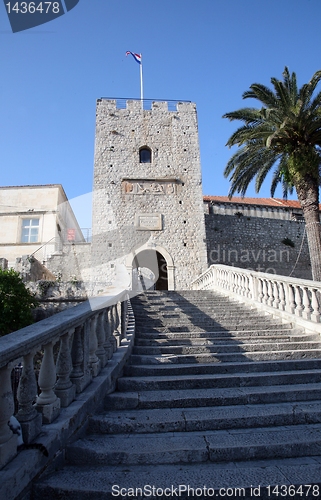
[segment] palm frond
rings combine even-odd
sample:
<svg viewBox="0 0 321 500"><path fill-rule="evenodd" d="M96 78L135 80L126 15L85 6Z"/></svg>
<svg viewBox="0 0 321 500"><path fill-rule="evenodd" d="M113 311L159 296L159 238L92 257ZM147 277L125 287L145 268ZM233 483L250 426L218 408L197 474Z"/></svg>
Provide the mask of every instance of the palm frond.
<svg viewBox="0 0 321 500"><path fill-rule="evenodd" d="M223 118L227 118L231 121L236 120L240 120L248 124L253 123L253 124L258 123L262 121L262 118L260 114L260 111L255 108L242 108L236 111L227 113L223 115Z"/></svg>
<svg viewBox="0 0 321 500"><path fill-rule="evenodd" d="M275 95L269 88L264 85L256 83L255 83L250 86L250 90L244 92L242 96L243 99L249 98L253 98L258 100L262 103L267 107L272 108L277 106L277 101Z"/></svg>
<svg viewBox="0 0 321 500"><path fill-rule="evenodd" d="M321 81L321 71L317 71L308 83L298 89L296 74L285 67L282 80L271 78L273 89L257 83L251 84L250 89L243 93L243 98L254 98L262 104L260 108L244 108L224 114L224 117L233 120L238 120L243 123L231 136L227 142L228 146L238 146L238 150L234 153L228 162L224 171L224 176L230 179L230 195L237 192L244 196L250 183L255 180L256 191L259 192L270 170L275 168L272 180L271 189L272 197L278 184L282 184L283 194L287 195L304 175L309 175L319 183L321 167L321 91L314 96L317 84Z"/></svg>

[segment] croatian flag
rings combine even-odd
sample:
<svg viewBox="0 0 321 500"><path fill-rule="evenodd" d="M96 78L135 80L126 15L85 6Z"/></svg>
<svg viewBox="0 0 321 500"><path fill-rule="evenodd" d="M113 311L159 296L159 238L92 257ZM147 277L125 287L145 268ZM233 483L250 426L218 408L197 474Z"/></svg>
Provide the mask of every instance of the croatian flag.
<svg viewBox="0 0 321 500"><path fill-rule="evenodd" d="M131 54L138 64L142 64L142 55L140 54L135 53L128 51L127 50L126 55L127 57L130 53Z"/></svg>

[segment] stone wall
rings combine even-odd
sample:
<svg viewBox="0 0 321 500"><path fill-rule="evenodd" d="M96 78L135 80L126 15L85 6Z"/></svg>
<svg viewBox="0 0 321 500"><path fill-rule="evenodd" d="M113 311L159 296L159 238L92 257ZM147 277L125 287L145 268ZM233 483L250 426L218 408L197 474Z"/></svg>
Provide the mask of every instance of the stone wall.
<svg viewBox="0 0 321 500"><path fill-rule="evenodd" d="M51 256L47 262L47 266L54 275L64 281L76 280L81 281L90 281L91 271L91 243L77 243L75 244L69 244L63 245L61 253Z"/></svg>
<svg viewBox="0 0 321 500"><path fill-rule="evenodd" d="M218 263L265 272L307 279L312 279L311 268L304 222L286 220L232 215L225 215L213 214L210 209L210 214L205 214L205 220L208 256L208 266ZM301 248L303 235L304 239L302 249Z"/></svg>
<svg viewBox="0 0 321 500"><path fill-rule="evenodd" d="M50 271L34 257L26 255L16 259L15 271L19 272L24 282L34 282L40 280L55 280L56 278L54 274Z"/></svg>
<svg viewBox="0 0 321 500"><path fill-rule="evenodd" d="M39 321L80 303L88 299L87 292L83 283L76 280L68 282L64 282L48 280L38 280L40 281L26 283L27 288L34 294L39 304L32 312L35 321Z"/></svg>

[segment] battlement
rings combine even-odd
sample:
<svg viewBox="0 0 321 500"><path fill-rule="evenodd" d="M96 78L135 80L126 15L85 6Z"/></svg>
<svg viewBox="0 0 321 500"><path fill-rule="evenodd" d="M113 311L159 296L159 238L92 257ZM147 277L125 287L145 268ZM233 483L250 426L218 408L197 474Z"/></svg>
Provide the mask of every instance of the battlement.
<svg viewBox="0 0 321 500"><path fill-rule="evenodd" d="M190 101L182 100L149 99L121 98L115 98L103 97L97 100L97 105L103 106L107 106L110 111L125 109L133 111L142 111L140 110L149 111L170 111L175 112L196 110L196 105Z"/></svg>

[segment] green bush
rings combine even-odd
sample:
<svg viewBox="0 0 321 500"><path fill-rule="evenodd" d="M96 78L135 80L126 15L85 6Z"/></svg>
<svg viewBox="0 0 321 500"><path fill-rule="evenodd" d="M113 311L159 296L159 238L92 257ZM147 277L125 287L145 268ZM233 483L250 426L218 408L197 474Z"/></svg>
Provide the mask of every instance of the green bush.
<svg viewBox="0 0 321 500"><path fill-rule="evenodd" d="M12 269L6 270L0 270L0 336L7 334L31 324L33 320L31 312L32 308L36 307L38 304L34 296L25 286L20 276L20 274Z"/></svg>

